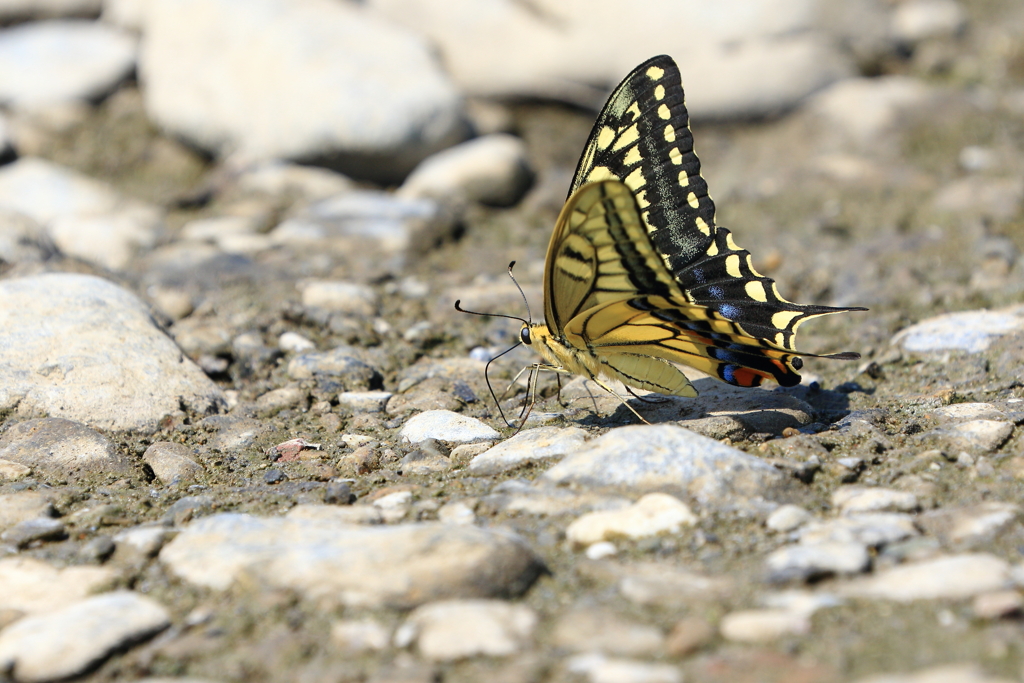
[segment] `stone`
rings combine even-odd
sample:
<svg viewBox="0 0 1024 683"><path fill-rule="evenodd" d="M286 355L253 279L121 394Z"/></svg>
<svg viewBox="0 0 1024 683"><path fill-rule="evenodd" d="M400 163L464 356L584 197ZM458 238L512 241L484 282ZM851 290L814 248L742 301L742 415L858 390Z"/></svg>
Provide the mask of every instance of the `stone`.
<svg viewBox="0 0 1024 683"><path fill-rule="evenodd" d="M780 472L761 460L729 446L672 425L618 427L589 442L544 473L538 480L541 485L554 486L574 485L597 489L623 488L636 492L659 490L694 499L703 505L713 505L721 509L740 507L754 498L770 497L788 483Z"/></svg>
<svg viewBox="0 0 1024 683"><path fill-rule="evenodd" d="M918 522L926 532L939 538L943 543L956 546L963 545L969 546L990 541L1008 530L1021 516L1021 507L1015 504L996 501L987 501L973 506L932 510L920 516Z"/></svg>
<svg viewBox="0 0 1024 683"><path fill-rule="evenodd" d="M587 513L572 522L566 530L566 539L577 546L586 546L597 542L623 539L634 540L660 534L677 534L685 527L694 526L698 519L685 503L671 495L662 493L649 493L640 498L634 505L623 509Z"/></svg>
<svg viewBox="0 0 1024 683"><path fill-rule="evenodd" d="M154 323L147 306L125 289L100 278L85 275L56 273L0 281L0 299L6 303L0 311L0 347L7 349L0 367L0 411L14 409L14 415L56 414L100 429L154 431L164 417L185 407L202 415L216 411L225 403L223 393L198 367L183 357L179 348Z"/></svg>
<svg viewBox="0 0 1024 683"><path fill-rule="evenodd" d="M851 78L838 81L816 93L807 103L806 108L812 116L822 120L829 130L840 133L855 143L866 144L877 139L895 126L901 113L907 110L927 106L934 98L933 92L920 80L908 76L888 75L874 78Z"/></svg>
<svg viewBox="0 0 1024 683"><path fill-rule="evenodd" d="M614 655L632 657L655 656L661 652L665 637L659 628L632 620L607 609L595 608L583 608L574 610L560 616L555 623L551 636L551 643L556 647L574 652L587 652L596 651Z"/></svg>
<svg viewBox="0 0 1024 683"><path fill-rule="evenodd" d="M982 593L1008 588L1011 584L1010 567L1006 561L991 554L979 553L943 556L917 562L909 563L885 569L869 577L858 578L838 587L836 592L851 597L890 600L900 602L943 599L956 600L969 598Z"/></svg>
<svg viewBox="0 0 1024 683"><path fill-rule="evenodd" d="M710 644L715 639L716 629L704 619L697 617L685 617L675 624L666 639L665 649L669 656L680 657L685 657Z"/></svg>
<svg viewBox="0 0 1024 683"><path fill-rule="evenodd" d="M615 568L619 578L617 584L619 592L629 601L639 605L650 606L655 605L680 607L692 605L695 601L706 600L718 601L729 595L733 588L733 584L729 579L722 577L711 577L689 570L653 562L642 562L634 564L624 565Z"/></svg>
<svg viewBox="0 0 1024 683"><path fill-rule="evenodd" d="M449 443L470 443L500 439L500 434L480 420L446 410L428 410L413 416L406 421L399 433L400 440L414 444L430 438Z"/></svg>
<svg viewBox="0 0 1024 683"><path fill-rule="evenodd" d="M343 524L365 524L370 525L383 524L385 520L381 508L371 505L333 505L299 504L288 511L286 517L297 519L331 521Z"/></svg>
<svg viewBox="0 0 1024 683"><path fill-rule="evenodd" d="M332 624L330 633L331 643L341 651L351 654L384 650L389 646L391 639L390 631L382 624L372 619L350 619L337 621Z"/></svg>
<svg viewBox="0 0 1024 683"><path fill-rule="evenodd" d="M317 308L334 313L339 313L356 317L370 317L376 313L378 305L378 298L376 293L371 287L355 283L331 280L313 280L304 284L301 288L302 305L308 308Z"/></svg>
<svg viewBox="0 0 1024 683"><path fill-rule="evenodd" d="M941 315L921 321L898 332L892 339L892 344L900 346L907 351L922 353L959 349L971 353L979 353L986 350L995 338L1024 328L1024 306L1015 306L1003 309L967 311Z"/></svg>
<svg viewBox="0 0 1024 683"><path fill-rule="evenodd" d="M257 397L254 405L259 416L270 416L287 409L295 409L304 410L308 405L308 392L300 387L292 385L271 390Z"/></svg>
<svg viewBox="0 0 1024 683"><path fill-rule="evenodd" d="M496 600L465 599L433 602L422 605L411 612L395 638L414 642L421 656L431 661L449 661L478 656L501 657L513 655L529 646L538 621L536 613L528 606Z"/></svg>
<svg viewBox="0 0 1024 683"><path fill-rule="evenodd" d="M784 609L756 609L731 612L723 617L720 626L720 633L726 640L743 643L763 643L772 641L788 635L804 635L810 631L810 622L807 616Z"/></svg>
<svg viewBox="0 0 1024 683"><path fill-rule="evenodd" d="M28 263L38 263L52 257L58 251L44 226L28 216L10 208L0 208L0 258L11 264ZM0 138L0 156L9 151L9 145L4 144L4 140ZM3 135L3 125L0 121L0 135Z"/></svg>
<svg viewBox="0 0 1024 683"><path fill-rule="evenodd" d="M48 517L40 517L23 521L9 528L0 535L0 540L17 548L23 548L35 541L59 540L65 537L65 528L62 521Z"/></svg>
<svg viewBox="0 0 1024 683"><path fill-rule="evenodd" d="M480 137L449 148L435 154L421 162L406 179L398 192L398 196L412 198L427 197L449 202L461 200L496 206L512 206L520 200L531 185L533 175L528 162L525 143L517 137L503 133L497 133Z"/></svg>
<svg viewBox="0 0 1024 683"><path fill-rule="evenodd" d="M167 484L172 484L196 481L204 472L204 468L191 457L190 450L182 444L170 442L157 442L150 445L143 454L143 459L150 467L161 482Z"/></svg>
<svg viewBox="0 0 1024 683"><path fill-rule="evenodd" d="M921 669L908 673L879 674L857 679L854 683L1011 683L1011 679L988 677L977 663L965 663L963 664L948 664Z"/></svg>
<svg viewBox="0 0 1024 683"><path fill-rule="evenodd" d="M935 441L945 445L952 451L967 450L978 452L993 452L1006 442L1012 434L1015 425L1008 421L984 420L972 420L954 424L940 426L921 435L920 439Z"/></svg>
<svg viewBox="0 0 1024 683"><path fill-rule="evenodd" d="M140 556L146 558L154 557L160 550L175 534L173 530L165 526L159 525L141 525L118 532L112 539L119 548L129 548Z"/></svg>
<svg viewBox="0 0 1024 683"><path fill-rule="evenodd" d="M339 407L343 407L355 413L379 413L384 411L388 401L395 395L390 392L384 391L368 391L364 392L341 392L337 397Z"/></svg>
<svg viewBox="0 0 1024 683"><path fill-rule="evenodd" d="M147 113L162 128L220 156L237 152L253 159L328 159L336 169L360 178L395 182L426 156L459 140L465 132L458 92L448 80L426 42L415 33L383 22L360 6L316 0L298 3L280 0L152 0L145 16L140 72ZM262 36L256 44L250 42L253 35Z"/></svg>
<svg viewBox="0 0 1024 683"><path fill-rule="evenodd" d="M1024 607L1024 598L1017 590L1006 590L980 594L975 597L972 603L972 610L977 618L990 620L1019 615Z"/></svg>
<svg viewBox="0 0 1024 683"><path fill-rule="evenodd" d="M377 370L353 355L354 351L347 347L339 347L329 351L304 353L291 359L287 367L288 376L295 381L313 378L327 378L335 380L348 389L366 389L379 382L379 374Z"/></svg>
<svg viewBox="0 0 1024 683"><path fill-rule="evenodd" d="M316 345L311 341L305 337L295 332L286 332L281 334L278 340L278 348L282 351L288 353L302 353L316 350Z"/></svg>
<svg viewBox="0 0 1024 683"><path fill-rule="evenodd" d="M834 491L832 495L832 504L839 509L840 513L846 515L875 512L912 512L919 509L919 504L916 497L912 493L877 487L845 486Z"/></svg>
<svg viewBox="0 0 1024 683"><path fill-rule="evenodd" d="M48 161L33 157L25 157L0 168L0 210L17 212L30 218L43 227L48 238L64 253L116 270L126 267L142 251L154 247L162 231L162 216L156 207L139 201L122 197L109 185Z"/></svg>
<svg viewBox="0 0 1024 683"><path fill-rule="evenodd" d="M952 181L937 189L934 195L933 205L938 211L955 213L990 219L1007 220L1016 214L1024 204L1024 181L1016 177L998 178L969 176Z"/></svg>
<svg viewBox="0 0 1024 683"><path fill-rule="evenodd" d="M805 544L783 547L769 554L765 561L767 582L776 583L784 583L792 581L809 581L826 576L850 574L856 574L867 570L870 566L870 557L864 544L853 542L824 542L812 544Z"/></svg>
<svg viewBox="0 0 1024 683"><path fill-rule="evenodd" d="M101 17L104 22L135 32L141 32L143 25L145 10L150 0L102 0L102 13Z"/></svg>
<svg viewBox="0 0 1024 683"><path fill-rule="evenodd" d="M546 487L537 488L521 480L510 480L497 485L483 501L487 507L512 514L545 515L578 514L592 510L622 509L630 505L630 501L624 497L587 492L578 492Z"/></svg>
<svg viewBox="0 0 1024 683"><path fill-rule="evenodd" d="M11 672L15 680L28 682L56 680L79 675L101 662L114 652L131 644L139 642L170 626L169 612L153 599L128 591L117 591L74 602L60 609L22 618L0 632L0 668Z"/></svg>
<svg viewBox="0 0 1024 683"><path fill-rule="evenodd" d="M958 403L937 408L931 412L933 416L943 423L957 423L978 420L1006 421L1007 417L1005 413L989 403Z"/></svg>
<svg viewBox="0 0 1024 683"><path fill-rule="evenodd" d="M0 532L24 521L40 517L55 517L57 513L49 496L35 491L21 491L8 493L0 493Z"/></svg>
<svg viewBox="0 0 1024 683"><path fill-rule="evenodd" d="M476 515L472 506L467 501L453 501L442 506L438 511L438 521L448 524L463 525L472 525L476 523Z"/></svg>
<svg viewBox="0 0 1024 683"><path fill-rule="evenodd" d="M72 566L61 569L31 557L11 557L0 560L0 584L6 589L0 593L0 610L14 610L26 614L50 612L60 609L114 583L116 575L112 569L104 567Z"/></svg>
<svg viewBox="0 0 1024 683"><path fill-rule="evenodd" d="M4 459L0 459L0 483L17 481L29 476L32 472L31 468L19 463Z"/></svg>
<svg viewBox="0 0 1024 683"><path fill-rule="evenodd" d="M956 35L966 26L967 18L963 9L956 0L911 0L898 4L892 16L891 27L893 37L904 43L913 44L932 38L946 38Z"/></svg>
<svg viewBox="0 0 1024 683"><path fill-rule="evenodd" d="M565 664L566 669L577 676L585 676L588 683L682 683L684 679L681 671L675 665L651 663L632 659L608 657L600 653L584 653L569 658Z"/></svg>
<svg viewBox="0 0 1024 683"><path fill-rule="evenodd" d="M36 420L29 420L15 424L0 437L0 456L7 460L17 462L56 478L79 478L99 473L127 474L134 470L131 460L119 453L110 439L80 423L60 418L45 418Z"/></svg>
<svg viewBox="0 0 1024 683"><path fill-rule="evenodd" d="M91 21L56 20L27 23L0 31L0 71L6 75L0 82L0 102L15 108L30 109L67 102L81 102L96 99L111 92L117 84L129 76L136 64L136 38L114 27Z"/></svg>
<svg viewBox="0 0 1024 683"><path fill-rule="evenodd" d="M811 522L799 530L800 543L807 545L814 545L820 543L854 543L875 548L898 542L918 535L914 518L909 515L897 513L861 513L829 520Z"/></svg>
<svg viewBox="0 0 1024 683"><path fill-rule="evenodd" d="M518 536L471 527L426 523L374 527L356 526L323 519L261 518L244 514L216 514L192 522L160 552L160 562L172 573L194 585L222 591L243 575L267 586L292 590L311 599L354 606L387 606L409 608L432 600L517 595L526 590L543 570L541 562Z"/></svg>
<svg viewBox="0 0 1024 683"><path fill-rule="evenodd" d="M645 58L661 53L674 55L681 69L691 115L700 118L758 117L790 109L804 97L852 70L833 42L815 28L817 5L775 2L752 5L734 1L713 8L658 2L633 3L626 21L614 0L548 2L539 14L511 0L496 1L483 6L468 0L452 1L441 14L409 0L373 0L367 5L392 21L428 36L438 47L454 80L470 95L499 99L543 98L597 106L609 89ZM778 67L780 74L768 73L757 66L770 63ZM615 34L613 43L599 38ZM685 39L677 28L686 25Z"/></svg>
<svg viewBox="0 0 1024 683"><path fill-rule="evenodd" d="M802 526L812 520L813 516L805 509L799 506L790 504L786 504L780 506L773 511L766 520L765 525L769 530L779 533L784 533L792 531Z"/></svg>
<svg viewBox="0 0 1024 683"><path fill-rule="evenodd" d="M500 442L472 459L467 469L473 475L486 475L495 474L531 464L541 464L558 459L580 448L586 440L587 431L576 427L539 427L524 430L510 438Z"/></svg>
<svg viewBox="0 0 1024 683"><path fill-rule="evenodd" d="M276 159L249 165L240 171L237 180L239 188L246 192L259 193L282 199L292 199L298 202L313 202L348 192L354 188L354 182L342 174L323 168L284 162Z"/></svg>
<svg viewBox="0 0 1024 683"><path fill-rule="evenodd" d="M404 490L387 494L373 500L372 505L380 511L386 523L396 523L402 520L408 513L411 507L412 502L412 491Z"/></svg>

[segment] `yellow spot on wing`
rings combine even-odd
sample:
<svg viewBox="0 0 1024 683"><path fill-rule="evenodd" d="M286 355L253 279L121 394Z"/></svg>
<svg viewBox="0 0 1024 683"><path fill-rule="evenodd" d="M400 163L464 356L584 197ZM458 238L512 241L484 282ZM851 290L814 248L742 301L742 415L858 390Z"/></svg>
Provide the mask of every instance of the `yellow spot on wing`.
<svg viewBox="0 0 1024 683"><path fill-rule="evenodd" d="M617 179L617 177L612 173L608 167L602 166L595 166L590 172L587 177L587 182L594 182L607 179Z"/></svg>
<svg viewBox="0 0 1024 683"><path fill-rule="evenodd" d="M712 241L707 250L707 255L712 257L718 255L719 251L718 247L716 242Z"/></svg>
<svg viewBox="0 0 1024 683"><path fill-rule="evenodd" d="M739 256L735 254L732 254L726 257L725 267L728 274L733 277L738 278L742 277L742 273L740 269L740 261Z"/></svg>
<svg viewBox="0 0 1024 683"><path fill-rule="evenodd" d="M679 172L678 178L678 182L681 187L687 187L689 183L689 177L686 171L684 170Z"/></svg>
<svg viewBox="0 0 1024 683"><path fill-rule="evenodd" d="M695 222L699 230L706 236L710 236L711 232L709 227L702 217L698 216L695 220Z"/></svg>
<svg viewBox="0 0 1024 683"><path fill-rule="evenodd" d="M637 102L633 102L626 110L626 113L631 114L634 121L638 120L640 116L640 110Z"/></svg>
<svg viewBox="0 0 1024 683"><path fill-rule="evenodd" d="M638 146L634 145L623 158L623 163L628 166L631 166L637 163L640 163L642 159Z"/></svg>
<svg viewBox="0 0 1024 683"><path fill-rule="evenodd" d="M603 150L608 148L608 147L614 140L616 135L614 129L608 126L604 126L599 133L597 139L597 144L599 148Z"/></svg>
<svg viewBox="0 0 1024 683"><path fill-rule="evenodd" d="M682 155L678 148L674 147L669 153L669 158L672 164L677 165L681 164L682 159Z"/></svg>
<svg viewBox="0 0 1024 683"><path fill-rule="evenodd" d="M785 342L785 338L784 333L780 332L775 335L775 344L778 346L784 347L786 346Z"/></svg>
<svg viewBox="0 0 1024 683"><path fill-rule="evenodd" d="M781 329L786 329L793 320L802 314L798 311L779 311L772 315L772 323L774 327Z"/></svg>
<svg viewBox="0 0 1024 683"><path fill-rule="evenodd" d="M664 137L665 141L670 143L674 142L676 138L673 124L667 124L664 130Z"/></svg>
<svg viewBox="0 0 1024 683"><path fill-rule="evenodd" d="M639 138L639 133L636 123L621 132L612 150L618 150L636 142Z"/></svg>
<svg viewBox="0 0 1024 683"><path fill-rule="evenodd" d="M636 193L635 198L638 206L642 209L646 208L650 206L650 202L646 198L646 190L641 191Z"/></svg>
<svg viewBox="0 0 1024 683"><path fill-rule="evenodd" d="M689 192L687 199L688 204L693 208L699 208L699 201L694 192Z"/></svg>
<svg viewBox="0 0 1024 683"><path fill-rule="evenodd" d="M741 249L736 243L733 238L732 233L726 235L727 246L731 250L738 251Z"/></svg>
<svg viewBox="0 0 1024 683"><path fill-rule="evenodd" d="M647 69L646 74L650 79L656 81L662 78L664 74L664 70L661 68L656 66L652 66Z"/></svg>
<svg viewBox="0 0 1024 683"><path fill-rule="evenodd" d="M646 184L646 181L642 173L641 168L638 167L624 179L624 183L631 189L635 191Z"/></svg>
<svg viewBox="0 0 1024 683"><path fill-rule="evenodd" d="M748 296L754 300L760 302L767 302L767 296L763 284L759 281L754 280L746 282L745 289Z"/></svg>
<svg viewBox="0 0 1024 683"><path fill-rule="evenodd" d="M654 96L656 100L662 100L665 94L665 90L664 86L659 84L654 91Z"/></svg>
<svg viewBox="0 0 1024 683"><path fill-rule="evenodd" d="M671 118L671 113L667 105L662 104L658 106L657 112L660 118L667 120Z"/></svg>

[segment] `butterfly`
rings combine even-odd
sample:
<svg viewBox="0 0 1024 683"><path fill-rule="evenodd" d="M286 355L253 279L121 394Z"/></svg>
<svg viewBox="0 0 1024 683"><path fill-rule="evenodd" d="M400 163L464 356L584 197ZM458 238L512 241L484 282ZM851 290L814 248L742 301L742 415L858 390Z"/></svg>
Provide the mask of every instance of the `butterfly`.
<svg viewBox="0 0 1024 683"><path fill-rule="evenodd" d="M664 54L640 64L615 88L594 124L548 246L543 281L545 323L524 322L520 332L521 343L537 351L546 363L538 368L587 377L614 394L603 379L619 380L628 388L693 398L698 392L676 364L687 365L735 386L754 387L769 379L787 387L799 384L802 359L794 346L797 327L810 318L866 308L795 304L783 298L772 279L755 271L750 253L737 245L729 231L715 225L715 210L694 149L678 66ZM860 355L847 351L818 357L851 360Z"/></svg>

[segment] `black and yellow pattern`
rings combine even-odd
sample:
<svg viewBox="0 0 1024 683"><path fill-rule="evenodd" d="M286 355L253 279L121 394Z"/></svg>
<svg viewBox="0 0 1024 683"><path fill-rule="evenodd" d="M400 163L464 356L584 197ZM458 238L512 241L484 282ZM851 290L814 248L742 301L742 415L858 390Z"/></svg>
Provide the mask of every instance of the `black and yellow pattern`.
<svg viewBox="0 0 1024 683"><path fill-rule="evenodd" d="M539 351L553 368L594 378L602 375L619 379L629 386L667 394L693 396L697 393L673 363L690 365L735 386L755 386L770 378L787 387L799 384L801 361L794 345L797 327L808 318L857 309L794 304L781 297L773 280L755 271L749 253L736 245L729 231L715 226L715 208L695 154L678 69L670 57L658 56L640 65L615 89L595 123L549 245L544 282L546 323L524 326L522 340ZM846 353L827 357L850 359L858 354Z"/></svg>

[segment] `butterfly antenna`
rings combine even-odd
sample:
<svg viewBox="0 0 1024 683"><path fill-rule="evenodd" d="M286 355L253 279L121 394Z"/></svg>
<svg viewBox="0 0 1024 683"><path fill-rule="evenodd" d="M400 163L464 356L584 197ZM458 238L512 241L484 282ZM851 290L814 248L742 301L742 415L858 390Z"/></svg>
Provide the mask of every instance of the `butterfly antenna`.
<svg viewBox="0 0 1024 683"><path fill-rule="evenodd" d="M513 268L517 261L511 261L508 267L508 273L513 282L521 295L528 314L528 322L525 323L532 326L532 316L527 298L522 288L512 273Z"/></svg>
<svg viewBox="0 0 1024 683"><path fill-rule="evenodd" d="M460 312L475 315L489 317L499 317L517 320L525 324L529 324L528 321L520 317L505 314L491 313L477 312L468 310L461 307L461 300L457 300L455 303L455 309Z"/></svg>

